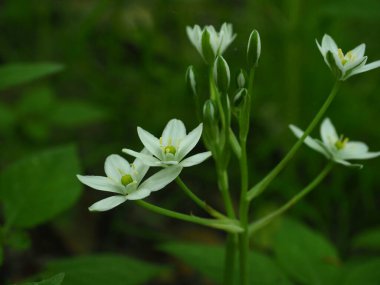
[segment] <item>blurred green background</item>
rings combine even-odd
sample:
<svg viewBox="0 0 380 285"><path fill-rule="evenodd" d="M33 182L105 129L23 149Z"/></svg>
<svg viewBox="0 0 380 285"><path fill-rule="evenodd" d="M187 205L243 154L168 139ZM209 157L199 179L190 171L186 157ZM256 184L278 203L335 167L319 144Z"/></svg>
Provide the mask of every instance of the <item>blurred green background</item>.
<svg viewBox="0 0 380 285"><path fill-rule="evenodd" d="M290 122L304 128L313 117L332 87L333 79L314 42L328 32L346 52L364 41L370 62L380 58L380 2L376 0L285 0L275 1L253 0L216 1L178 0L123 0L108 1L74 0L58 1L36 0L7 0L0 3L0 63L4 66L11 64L54 63L57 74L20 85L1 88L0 107L0 169L9 174L10 165L32 155L54 148L54 167L60 164L65 187L73 187L70 198L61 211L53 211L47 221L20 227L14 242L16 250L6 245L4 252L4 263L0 271L0 284L18 282L41 271L50 259L105 252L121 254L160 264L173 264L181 268L176 271L167 271L150 284L209 284L188 268L184 268L157 248L159 243L178 239L218 244L225 236L197 226L185 224L155 215L128 203L102 214L88 213L87 207L105 195L85 188L82 194L74 173L103 175L103 162L110 153L120 153L123 147L141 149L135 126L140 126L158 136L169 119L176 118L183 120L190 131L198 124L194 109L193 98L187 93L184 77L187 66L193 64L203 95L207 94L207 68L187 38L185 26L213 24L218 28L224 21L232 23L238 37L224 55L234 75L245 65L245 53L248 36L253 28L259 30L262 41L262 55L256 77L249 151L251 184L263 177L281 158L295 141L287 126ZM368 260L379 255L380 231L371 231L378 236L361 246L356 237L366 231L379 228L380 178L378 174L380 160L366 161L362 171L337 166L327 180L288 214L314 229L335 245L342 260ZM346 82L328 112L334 124L350 138L367 142L373 150L380 150L379 114L380 100L380 70L375 70L352 78ZM265 193L253 203L252 217L258 217L286 201L317 175L326 162L322 156L304 147L286 170ZM222 207L215 181L214 167L212 160L185 171L181 175L197 194L218 208ZM153 202L186 213L202 214L179 190L177 186L173 184L148 199ZM255 248L271 252L270 230L262 230L252 242ZM231 165L231 189L239 189L238 164L234 160ZM12 179L29 185L35 175L16 171ZM66 151L75 156L69 163Z"/></svg>

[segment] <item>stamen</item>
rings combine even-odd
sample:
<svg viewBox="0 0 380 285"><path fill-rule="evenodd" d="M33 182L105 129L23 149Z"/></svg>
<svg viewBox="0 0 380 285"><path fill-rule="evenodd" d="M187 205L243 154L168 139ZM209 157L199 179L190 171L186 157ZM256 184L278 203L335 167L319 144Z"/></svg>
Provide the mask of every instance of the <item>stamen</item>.
<svg viewBox="0 0 380 285"><path fill-rule="evenodd" d="M174 146L170 145L169 145L164 148L164 152L167 154L170 153L174 155L175 155L176 151L176 148Z"/></svg>
<svg viewBox="0 0 380 285"><path fill-rule="evenodd" d="M342 134L338 141L336 141L335 146L338 150L340 150L344 148L345 148L346 145L349 140L349 138L344 138L344 137Z"/></svg>

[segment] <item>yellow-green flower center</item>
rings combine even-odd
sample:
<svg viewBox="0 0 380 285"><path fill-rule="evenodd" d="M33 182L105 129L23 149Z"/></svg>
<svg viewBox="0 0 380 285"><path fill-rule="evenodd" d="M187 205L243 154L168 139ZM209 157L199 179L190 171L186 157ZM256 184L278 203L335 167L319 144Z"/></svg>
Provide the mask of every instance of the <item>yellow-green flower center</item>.
<svg viewBox="0 0 380 285"><path fill-rule="evenodd" d="M335 147L339 150L343 149L343 147L344 149L346 145L349 140L348 138L344 138L342 135L339 140L335 143Z"/></svg>
<svg viewBox="0 0 380 285"><path fill-rule="evenodd" d="M171 154L175 155L176 151L176 148L174 146L170 145L169 145L165 147L164 146L164 150L165 154L171 153Z"/></svg>
<svg viewBox="0 0 380 285"><path fill-rule="evenodd" d="M121 183L125 186L126 186L134 181L131 175L127 174L125 176L124 174L121 178Z"/></svg>
<svg viewBox="0 0 380 285"><path fill-rule="evenodd" d="M348 62L353 60L355 57L351 50L346 54L343 53L342 49L338 49L338 55L341 61L342 65L344 65Z"/></svg>

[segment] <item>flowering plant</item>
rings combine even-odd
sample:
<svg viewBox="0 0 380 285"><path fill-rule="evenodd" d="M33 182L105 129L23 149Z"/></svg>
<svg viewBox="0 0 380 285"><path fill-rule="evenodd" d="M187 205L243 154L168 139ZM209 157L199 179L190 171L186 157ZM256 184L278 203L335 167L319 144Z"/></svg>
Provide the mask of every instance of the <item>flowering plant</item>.
<svg viewBox="0 0 380 285"><path fill-rule="evenodd" d="M137 127L137 133L144 147L141 153L128 148L122 151L136 158L132 165L119 155L112 155L107 158L105 164L106 177L78 175L78 179L83 183L97 190L111 192L117 194L93 204L89 210L100 211L109 210L128 200L134 200L138 205L162 215L226 231L224 284L229 285L235 284L235 268L239 269L239 281L241 285L251 285L248 262L250 247L249 240L254 233L293 206L318 185L331 171L335 163L347 166L362 166L357 164L351 164L348 160L376 158L380 152L369 152L366 144L340 137L329 119L325 119L321 125L321 140L315 139L309 136L322 119L336 95L342 82L356 74L365 72L380 66L380 60L367 65L364 43L345 55L337 46L334 40L328 35L324 36L321 44L316 43L326 63L336 76L336 82L320 109L304 131L293 125L289 127L298 140L280 162L261 180L252 187L248 167L247 144L251 121L251 103L254 92L254 78L261 54L261 39L258 31L253 30L248 40L246 55L248 68L240 72L237 77L238 89L231 91L231 74L229 65L223 54L236 37L232 30L232 25L224 23L218 33L212 25L201 28L197 25L186 29L190 41L206 62L209 69L209 85L210 95L196 111L202 114L202 122L188 134L183 121L174 118L168 122L160 137L156 137L142 128ZM251 201L264 192L294 156L303 143L324 155L329 161L326 166L314 180L283 206L255 221L250 220ZM218 186L224 205L224 213L216 210L193 192L179 176L184 168L198 165L211 156L214 160ZM208 214L212 218L204 218L173 211L142 201L155 191L162 189L174 180L189 198ZM238 204L233 201L229 184L229 171L230 161L234 158L240 163L240 198ZM187 84L197 103L199 103L198 88L194 67L189 67L186 73ZM208 151L188 156L198 143L202 136ZM143 181L149 167L159 171Z"/></svg>

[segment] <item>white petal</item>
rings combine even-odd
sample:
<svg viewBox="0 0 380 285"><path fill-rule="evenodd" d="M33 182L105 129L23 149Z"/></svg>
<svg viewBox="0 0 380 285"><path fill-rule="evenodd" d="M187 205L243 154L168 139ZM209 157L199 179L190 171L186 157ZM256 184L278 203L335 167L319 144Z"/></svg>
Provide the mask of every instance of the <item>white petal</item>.
<svg viewBox="0 0 380 285"><path fill-rule="evenodd" d="M317 39L315 40L317 45L317 46L319 50L323 56L324 58L326 55L326 51L319 43Z"/></svg>
<svg viewBox="0 0 380 285"><path fill-rule="evenodd" d="M380 152L368 152L368 146L365 144L361 142L348 142L344 148L338 152L339 158L346 160L351 159L369 159L374 158L380 156Z"/></svg>
<svg viewBox="0 0 380 285"><path fill-rule="evenodd" d="M112 179L116 182L119 182L122 176L122 173L130 173L131 171L130 166L127 160L120 156L121 155L112 154L107 157L105 162L104 169L107 176Z"/></svg>
<svg viewBox="0 0 380 285"><path fill-rule="evenodd" d="M307 136L304 141L305 144L311 148L321 153L327 157L331 157L330 156L325 149L314 139L309 136ZM304 133L302 130L297 127L293 125L289 125L289 127L294 134L297 138L301 138L302 137Z"/></svg>
<svg viewBox="0 0 380 285"><path fill-rule="evenodd" d="M352 72L350 76L361 73L377 68L379 68L380 66L380 60L373 62L369 64L367 64L361 67L356 69Z"/></svg>
<svg viewBox="0 0 380 285"><path fill-rule="evenodd" d="M363 166L364 165L358 164L352 164L349 162L342 159L333 158L335 159L333 160L337 163L341 164L345 166L350 167L362 168Z"/></svg>
<svg viewBox="0 0 380 285"><path fill-rule="evenodd" d="M321 125L320 132L323 143L328 146L334 146L335 144L339 139L339 138L336 131L329 118L325 118Z"/></svg>
<svg viewBox="0 0 380 285"><path fill-rule="evenodd" d="M151 191L148 189L138 189L138 190L128 195L127 195L126 199L129 200L139 200L145 198L150 195Z"/></svg>
<svg viewBox="0 0 380 285"><path fill-rule="evenodd" d="M146 148L147 148L149 152L159 158L161 158L162 154L160 146L160 142L159 139L158 139L148 132L143 129L139 127L137 127L138 136L145 147Z"/></svg>
<svg viewBox="0 0 380 285"><path fill-rule="evenodd" d="M203 124L201 124L192 131L181 141L177 156L177 157L179 161L183 158L193 149L200 139L202 132L203 128Z"/></svg>
<svg viewBox="0 0 380 285"><path fill-rule="evenodd" d="M84 184L96 190L111 192L116 193L122 193L122 187L118 185L113 181L110 178L101 176L87 176L77 175L77 178Z"/></svg>
<svg viewBox="0 0 380 285"><path fill-rule="evenodd" d="M331 52L336 53L338 49L338 47L334 40L333 41L332 37L326 34L325 34L322 40L322 48L328 50L333 51Z"/></svg>
<svg viewBox="0 0 380 285"><path fill-rule="evenodd" d="M182 140L186 135L186 129L182 121L177 119L172 119L166 125L162 134L162 141L163 145L165 145L178 144L180 140Z"/></svg>
<svg viewBox="0 0 380 285"><path fill-rule="evenodd" d="M112 196L105 199L99 201L90 206L89 209L91 211L106 211L111 209L119 205L127 200L125 196L118 195L116 196Z"/></svg>
<svg viewBox="0 0 380 285"><path fill-rule="evenodd" d="M362 58L364 56L365 52L366 46L365 44L362 44L358 46L352 50L351 49L351 53L354 54L352 55L358 58Z"/></svg>
<svg viewBox="0 0 380 285"><path fill-rule="evenodd" d="M180 164L182 167L189 167L198 164L202 163L204 161L211 156L211 152L209 151L201 153L189 157L182 161Z"/></svg>
<svg viewBox="0 0 380 285"><path fill-rule="evenodd" d="M139 183L143 178L149 169L149 165L145 164L140 158L136 158L133 163L132 166L132 170L135 177L135 180ZM149 153L149 152L145 147L140 153L148 155Z"/></svg>
<svg viewBox="0 0 380 285"><path fill-rule="evenodd" d="M130 149L122 149L123 152L140 159L145 164L149 166L160 166L161 164L160 160L150 155L145 154L134 151Z"/></svg>
<svg viewBox="0 0 380 285"><path fill-rule="evenodd" d="M175 179L180 173L182 169L182 167L178 166L172 166L165 168L162 170L153 175L142 183L139 187L139 189L146 189L150 191L155 191L159 190L163 188ZM141 190L136 190L139 191Z"/></svg>

